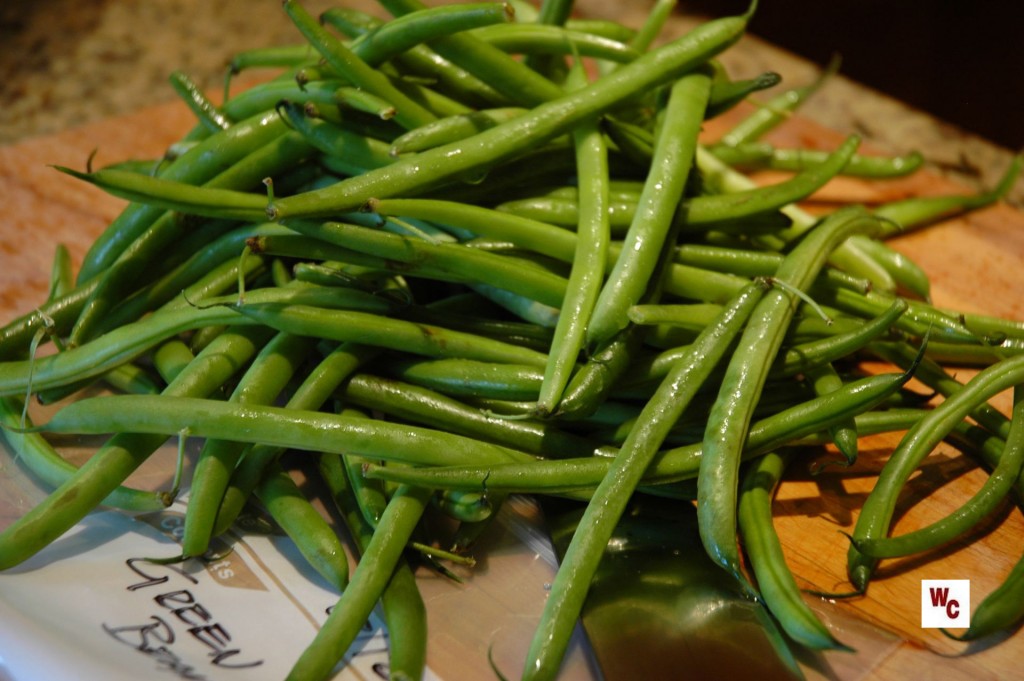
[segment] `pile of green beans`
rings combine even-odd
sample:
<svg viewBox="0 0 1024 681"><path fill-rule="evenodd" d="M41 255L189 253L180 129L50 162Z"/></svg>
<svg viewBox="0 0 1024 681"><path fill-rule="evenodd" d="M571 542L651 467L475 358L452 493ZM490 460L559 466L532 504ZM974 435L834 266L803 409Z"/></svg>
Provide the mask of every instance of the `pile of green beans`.
<svg viewBox="0 0 1024 681"><path fill-rule="evenodd" d="M777 148L763 138L818 89L820 81L776 94L715 141L701 133L705 122L781 81L775 73L734 81L716 58L741 38L754 11L707 22L669 43L654 41L673 3L662 1L641 28L573 18L570 0L425 6L417 0L380 0L389 21L340 7L314 18L296 0L284 0L284 12L297 29L297 44L242 53L231 62L224 101L217 106L180 71L170 81L198 121L162 160L67 172L129 201L72 273L66 249L58 246L49 298L0 329L0 427L19 461L54 491L0 534L0 569L10 569L43 550L100 504L133 513L161 512L180 490L131 490L124 482L169 436L206 438L192 473L180 560L200 560L250 503L264 508L341 598L319 633L295 664L291 680L328 679L378 602L390 633L391 678L421 678L427 659L424 607L412 575L470 553L510 494L563 495L588 504L551 588L520 677L555 679L608 540L633 495L654 494L696 505L703 548L773 619L793 644L813 650L848 649L804 604L772 524L772 495L788 469L807 467L830 445L853 466L862 435L906 431L858 515L846 561L854 591L866 592L879 560L928 552L968 537L1009 497L1024 501L1024 322L933 307L926 274L885 239L1000 200L1021 171L1019 157L991 192L842 207L814 217L797 204L839 174L882 179L915 172L926 162L918 153L892 158L861 154L852 136L831 152ZM912 534L890 537L893 513L907 479L942 440L977 458L992 472L987 483L956 512ZM964 640L994 636L1024 621L1024 557L1001 588L978 606ZM110 437L80 469L65 461L47 434L102 434ZM317 477L336 503L345 530L326 522L291 476L297 468ZM97 383L114 393L74 397L44 422L34 423L27 404L64 398ZM233 95L229 76L249 67L279 68L278 77ZM431 513L451 516L455 530L424 546L421 531ZM793 171L790 178L762 188L741 171L753 166ZM1014 389L1012 415L990 406L993 396ZM958 364L978 367L977 377L961 384L949 370ZM944 399L907 390L913 376ZM882 360L894 368L868 376L863 363Z"/></svg>

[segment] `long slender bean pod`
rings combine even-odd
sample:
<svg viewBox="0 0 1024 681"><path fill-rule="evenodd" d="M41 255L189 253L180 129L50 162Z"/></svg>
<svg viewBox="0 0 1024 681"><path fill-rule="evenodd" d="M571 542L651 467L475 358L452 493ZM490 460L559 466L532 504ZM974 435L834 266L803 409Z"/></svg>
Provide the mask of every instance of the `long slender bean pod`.
<svg viewBox="0 0 1024 681"><path fill-rule="evenodd" d="M596 301L586 333L586 343L592 347L600 347L628 324L626 310L639 301L658 262L658 255L664 247L677 206L681 199L696 148L698 135L710 92L710 75L703 69L683 77L673 85L666 110L664 126L655 147L655 153L641 196L638 210L615 264Z"/></svg>
<svg viewBox="0 0 1024 681"><path fill-rule="evenodd" d="M346 588L349 573L347 556L339 536L307 499L288 472L275 465L270 468L262 483L256 488L256 493L272 517L292 540L310 565L334 588L340 592Z"/></svg>
<svg viewBox="0 0 1024 681"><path fill-rule="evenodd" d="M795 310L798 300L785 290L774 288L765 295L751 319L728 366L707 424L698 482L698 516L704 546L714 561L735 575L740 576L738 549L736 545L736 504L740 456L752 412ZM841 209L827 218L789 253L777 272L776 278L797 289L804 290L812 282L834 248L852 234L876 232L879 223L860 209Z"/></svg>
<svg viewBox="0 0 1024 681"><path fill-rule="evenodd" d="M602 285L602 274L605 270L610 232L606 207L608 199L608 182L607 147L596 125L583 125L574 132L581 197L585 210L581 212L571 270L550 350L536 409L541 416L554 412L567 385L585 340L588 326Z"/></svg>
<svg viewBox="0 0 1024 681"><path fill-rule="evenodd" d="M803 600L793 575L787 568L781 544L772 524L772 499L785 467L792 454L769 452L755 461L744 477L739 503L738 515L744 546L754 573L759 592L770 610L790 637L813 650L850 649L838 641Z"/></svg>

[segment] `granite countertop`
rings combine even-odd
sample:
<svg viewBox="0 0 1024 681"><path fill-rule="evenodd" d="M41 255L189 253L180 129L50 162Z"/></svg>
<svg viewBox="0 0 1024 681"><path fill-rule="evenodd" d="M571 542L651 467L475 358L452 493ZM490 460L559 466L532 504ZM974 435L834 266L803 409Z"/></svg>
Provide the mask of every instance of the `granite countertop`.
<svg viewBox="0 0 1024 681"><path fill-rule="evenodd" d="M179 69L213 92L219 92L227 60L240 49L295 42L300 38L275 1L129 0L53 0L43 3L13 0L0 7L0 36L6 48L0 52L0 99L6 103L0 110L0 144L7 144L175 98L166 78L172 70ZM896 153L918 150L925 154L935 171L974 186L991 186L1006 168L1011 152L840 76L832 79L802 110L808 117L841 132L857 132L875 147ZM747 77L766 70L777 71L789 83L809 82L819 70L816 66L750 35L721 59L735 77ZM609 3L602 0L578 0L577 7L582 14L618 19L630 25L638 26L651 3L647 1ZM382 11L373 0L345 0L345 5L380 15ZM680 33L698 19L680 14L669 27L668 35ZM307 0L305 6L315 14L335 4L325 0ZM1024 206L1024 180L1015 187L1011 201Z"/></svg>

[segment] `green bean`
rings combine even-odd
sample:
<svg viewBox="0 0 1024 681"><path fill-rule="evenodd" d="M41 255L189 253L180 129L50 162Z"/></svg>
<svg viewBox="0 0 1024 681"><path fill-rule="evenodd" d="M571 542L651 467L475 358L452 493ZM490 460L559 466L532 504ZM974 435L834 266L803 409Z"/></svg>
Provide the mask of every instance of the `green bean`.
<svg viewBox="0 0 1024 681"><path fill-rule="evenodd" d="M899 289L930 303L930 282L929 278L923 269L907 256L897 251L884 242L873 239L855 236L851 238L849 243L857 246L871 257L889 272Z"/></svg>
<svg viewBox="0 0 1024 681"><path fill-rule="evenodd" d="M431 493L427 490L402 486L398 489L389 503L376 532L372 535L351 577L351 581L312 642L300 656L287 677L290 681L310 679L326 679L352 643L379 599L383 594L401 558L407 542L419 521Z"/></svg>
<svg viewBox="0 0 1024 681"><path fill-rule="evenodd" d="M347 402L371 411L378 411L394 417L499 444L532 454L549 458L563 456L585 456L593 453L596 447L595 443L560 429L556 425L535 420L506 419L488 414L459 401L422 387L361 373L350 377L339 389L337 394Z"/></svg>
<svg viewBox="0 0 1024 681"><path fill-rule="evenodd" d="M70 252L64 244L58 244L55 249L53 262L51 268L50 286L45 303L50 303L64 296L74 288L74 279Z"/></svg>
<svg viewBox="0 0 1024 681"><path fill-rule="evenodd" d="M251 325L256 323L229 306L237 302L237 296L203 301L210 307L166 310L113 330L85 345L54 355L35 359L33 370L28 360L0 363L0 395L23 394L28 387L37 390L60 386L64 381L99 375L111 368L139 356L158 343L182 331L220 324ZM248 292L247 299L254 305L260 301L283 300L315 302L322 305L339 304L357 304L367 309L386 310L388 305L379 298L348 289L340 296L337 290L324 291L301 289L279 291L269 289Z"/></svg>
<svg viewBox="0 0 1024 681"><path fill-rule="evenodd" d="M663 249L689 173L710 91L710 76L704 69L683 77L673 85L665 114L664 127L655 146L655 154L640 198L638 210L613 267L597 298L586 331L586 344L593 348L600 348L627 325L626 310L640 299L658 262L658 255Z"/></svg>
<svg viewBox="0 0 1024 681"><path fill-rule="evenodd" d="M307 43L300 44L255 48L236 53L228 63L228 68L231 73L236 75L244 70L255 68L280 67L294 67L302 65L318 60L317 52Z"/></svg>
<svg viewBox="0 0 1024 681"><path fill-rule="evenodd" d="M733 81L728 78L720 64L712 62L715 74L706 115L708 119L718 116L737 105L755 92L773 87L783 80L779 74L772 72L767 72L760 74L754 78L740 81ZM717 156L718 149L714 150Z"/></svg>
<svg viewBox="0 0 1024 681"><path fill-rule="evenodd" d="M157 347L152 356L153 366L164 381L169 383L195 359L195 355L186 343L178 339L171 339Z"/></svg>
<svg viewBox="0 0 1024 681"><path fill-rule="evenodd" d="M886 311L865 323L861 328L846 334L841 334L785 349L781 364L776 363L769 376L792 376L820 363L835 361L850 355L854 352L865 347L868 343L887 332L901 315L907 310L907 303L898 297Z"/></svg>
<svg viewBox="0 0 1024 681"><path fill-rule="evenodd" d="M848 467L855 463L858 452L858 433L856 432L853 419L848 419L847 421L830 427L829 432L837 449L844 459L842 464ZM807 377L810 381L816 394L825 394L838 389L842 384L842 378L832 365L826 362L818 365L809 370Z"/></svg>
<svg viewBox="0 0 1024 681"><path fill-rule="evenodd" d="M811 194L843 169L861 142L858 136L851 136L820 164L806 170L792 178L769 186L722 194L697 197L685 201L681 207L681 218L689 225L700 225L713 224L738 215L746 216L780 209Z"/></svg>
<svg viewBox="0 0 1024 681"><path fill-rule="evenodd" d="M182 552L184 556L200 556L208 550L218 510L231 475L243 452L244 444L234 440L208 439L203 445L193 471L189 502L186 510L182 540ZM311 339L279 332L260 352L238 382L229 400L241 408L254 404L270 404L276 399L306 356L313 344Z"/></svg>
<svg viewBox="0 0 1024 681"><path fill-rule="evenodd" d="M167 434L151 435L134 433L120 429L111 429L120 431L95 453L82 467L43 501L0 533L0 569L6 569L30 558L72 527L114 490L159 447L166 441ZM198 396L207 395L216 390L248 360L268 334L263 329L242 329L237 333L224 334L199 355L196 361L171 382L158 399L166 399L182 395ZM173 432L180 432L186 423Z"/></svg>
<svg viewBox="0 0 1024 681"><path fill-rule="evenodd" d="M239 440L291 448L302 451L343 451L368 458L432 465L536 460L530 455L508 448L428 428L272 406L248 405L243 408L220 400L164 396L114 396L86 398L64 406L47 423L34 427L38 431L89 434L123 431L169 435L180 433L185 427L196 437Z"/></svg>
<svg viewBox="0 0 1024 681"><path fill-rule="evenodd" d="M854 542L858 552L873 558L888 558L924 552L948 543L968 531L995 510L1019 479L1024 458L1024 426L1020 418L1024 411L1021 386L1017 386L1011 428L1005 441L1004 452L989 477L973 496L951 514L926 526L900 536L882 537Z"/></svg>
<svg viewBox="0 0 1024 681"><path fill-rule="evenodd" d="M200 123L211 132L217 132L231 127L231 121L218 111L216 107L193 81L180 71L173 71L170 77L171 85L198 119Z"/></svg>
<svg viewBox="0 0 1024 681"><path fill-rule="evenodd" d="M610 232L606 207L608 200L608 181L607 148L596 124L582 126L574 132L581 197L584 209L581 213L570 274L551 345L536 407L538 415L545 416L555 411L562 397L585 341L587 330L602 284L602 274L606 267ZM586 80L570 74L571 79ZM573 86L583 86L573 80Z"/></svg>
<svg viewBox="0 0 1024 681"><path fill-rule="evenodd" d="M757 282L746 288L724 312L718 321L698 338L690 355L676 365L659 387L658 392L645 406L639 420L614 458L587 506L578 528L562 558L527 656L524 678L552 678L556 675L598 564L617 523L635 489L670 429L682 414L713 369L726 353L764 292L764 282Z"/></svg>
<svg viewBox="0 0 1024 681"><path fill-rule="evenodd" d="M520 107L506 107L474 111L440 119L409 131L393 140L390 153L393 157L405 153L418 152L467 138L482 130L490 128L527 112L527 110Z"/></svg>
<svg viewBox="0 0 1024 681"><path fill-rule="evenodd" d="M948 373L945 369L929 358L917 361L913 350L909 344L904 342L889 342L881 341L871 344L868 348L870 352L896 365L906 367L916 363L916 378L923 384L947 398L963 390L963 384ZM977 404L970 414L973 419L993 433L1005 439L1009 433L1010 421L1002 412L986 402L982 401Z"/></svg>
<svg viewBox="0 0 1024 681"><path fill-rule="evenodd" d="M423 600L416 583L414 575L406 560L399 560L380 600L389 640L388 652L389 672L393 679L417 679L422 677L426 662L426 615ZM353 498L351 484L341 463L341 457L333 454L322 454L318 459L318 470L339 510L359 553L365 552L375 531L363 521Z"/></svg>
<svg viewBox="0 0 1024 681"><path fill-rule="evenodd" d="M15 460L20 462L37 478L50 488L55 489L64 484L79 468L64 458L42 435L35 433L20 433L13 430L22 426L23 405L15 398L0 398L0 425L4 426L0 431L15 455ZM166 495L157 491L142 490L120 485L99 503L106 506L133 513L150 513L165 509L171 500Z"/></svg>
<svg viewBox="0 0 1024 681"><path fill-rule="evenodd" d="M988 192L984 192L972 195L919 197L884 204L875 210L875 214L880 218L894 225L892 236L930 223L947 219L962 213L992 204L1004 197L1011 189L1024 166L1024 156L1017 154L1013 159L997 186Z"/></svg>
<svg viewBox="0 0 1024 681"><path fill-rule="evenodd" d="M606 38L594 35L570 30L562 27L518 23L512 24L493 25L472 30L470 35L505 52L521 54L577 55L621 63L627 63L636 59L640 52L628 45Z"/></svg>
<svg viewBox="0 0 1024 681"><path fill-rule="evenodd" d="M395 106L390 102L370 93L355 87L344 86L335 91L335 96L340 106L352 110L370 114L383 120L389 120L393 118L396 112Z"/></svg>
<svg viewBox="0 0 1024 681"><path fill-rule="evenodd" d="M460 32L495 24L507 23L513 19L512 8L504 3L473 3L435 7L411 12L387 22L357 38L350 48L370 66L378 65L417 45Z"/></svg>
<svg viewBox="0 0 1024 681"><path fill-rule="evenodd" d="M733 146L756 141L787 118L791 112L797 109L838 71L841 62L834 57L813 82L801 87L792 89L773 98L768 101L722 136L721 144Z"/></svg>
<svg viewBox="0 0 1024 681"><path fill-rule="evenodd" d="M792 639L813 650L850 649L838 641L806 604L792 574L787 568L781 544L772 524L772 499L785 467L792 455L769 452L755 461L744 477L739 503L738 515L743 542L754 573L759 591L769 609Z"/></svg>
<svg viewBox="0 0 1024 681"><path fill-rule="evenodd" d="M827 157L828 153L815 149L789 149L779 148L767 143L751 143L739 145L717 145L710 147L710 151L723 162L733 166L751 168L766 168L798 172L822 163ZM840 173L844 175L873 178L886 178L906 176L918 170L924 164L924 157L917 151L904 156L870 156L854 154Z"/></svg>
<svg viewBox="0 0 1024 681"><path fill-rule="evenodd" d="M974 641L990 635L1008 630L1018 625L1024 616L1024 558L1021 558L1014 566L1002 584L986 596L971 616L970 625L965 633L954 638L964 641Z"/></svg>
<svg viewBox="0 0 1024 681"><path fill-rule="evenodd" d="M877 561L856 548L860 543L883 536L888 531L899 493L906 480L920 462L954 425L991 397L1001 391L1024 382L1024 358L1017 357L1004 360L982 370L959 390L951 394L907 433L885 464L873 489L865 501L853 532L853 544L848 553L848 574L856 588L864 589Z"/></svg>
<svg viewBox="0 0 1024 681"><path fill-rule="evenodd" d="M738 553L736 546L736 501L740 456L752 412L797 305L797 300L783 289L773 289L766 294L753 315L728 366L707 425L698 481L698 514L704 546L714 561L734 575L740 576ZM777 272L777 279L798 290L804 290L814 279L832 250L853 233L870 233L878 229L878 222L858 208L844 208L835 212L810 233L788 254Z"/></svg>
<svg viewBox="0 0 1024 681"><path fill-rule="evenodd" d="M507 400L527 400L536 403L543 376L543 370L534 366L505 363L500 364L462 359L406 359L390 357L378 370L396 378L457 398L493 398Z"/></svg>
<svg viewBox="0 0 1024 681"><path fill-rule="evenodd" d="M287 472L275 465L268 470L266 476L256 490L256 494L272 517L291 539L309 564L334 588L340 592L344 590L348 581L348 563L343 544L334 530L313 506Z"/></svg>
<svg viewBox="0 0 1024 681"><path fill-rule="evenodd" d="M347 81L335 78L326 79L300 84L293 80L285 81L272 81L255 86L240 93L224 103L222 107L225 113L235 119L246 118L257 113L273 110L280 101L288 101L303 105L310 103L328 106L336 103L336 93L338 88L347 85Z"/></svg>
<svg viewBox="0 0 1024 681"><path fill-rule="evenodd" d="M353 341L428 356L444 357L448 356L542 367L546 361L546 354L503 342L436 326L383 317L373 314L354 311L328 310L305 305L262 303L236 306L235 310L254 322L300 335L313 335L338 341Z"/></svg>
<svg viewBox="0 0 1024 681"><path fill-rule="evenodd" d="M437 468L395 469L372 466L365 474L399 482L436 488L479 489L483 486L492 491L559 494L564 492L590 489L597 486L609 470L610 458L601 456L578 459L539 460L516 464L475 465ZM812 444L821 444L820 432L852 415L864 414L884 401L909 380L910 374L881 374L846 383L839 391L811 399L752 423L743 453L745 461L812 435ZM702 444L698 443L663 450L657 454L642 479L643 484L652 485L691 479L697 476L702 456ZM921 410L898 410L893 414L871 414L886 417L880 432L904 428L929 413Z"/></svg>
<svg viewBox="0 0 1024 681"><path fill-rule="evenodd" d="M538 268L524 267L522 261L476 249L468 249L455 244L433 243L418 239L396 235L340 222L318 223L292 220L285 223L297 231L356 251L402 263L426 265L450 281L486 283L517 293L542 303L556 307L562 304L567 283L565 279Z"/></svg>
<svg viewBox="0 0 1024 681"><path fill-rule="evenodd" d="M643 24L630 41L631 46L640 51L648 50L677 4L677 0L657 0L648 14Z"/></svg>

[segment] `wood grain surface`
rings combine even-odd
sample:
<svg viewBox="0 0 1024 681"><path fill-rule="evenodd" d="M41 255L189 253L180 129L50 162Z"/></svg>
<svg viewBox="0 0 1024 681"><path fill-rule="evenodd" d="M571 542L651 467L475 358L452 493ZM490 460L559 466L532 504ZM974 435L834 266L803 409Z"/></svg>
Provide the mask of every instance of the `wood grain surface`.
<svg viewBox="0 0 1024 681"><path fill-rule="evenodd" d="M831 602L814 600L814 606L859 652L805 660L810 677L827 679L1023 679L1019 666L1024 659L1024 634L1018 632L995 644L975 650L920 626L920 579L970 579L973 606L1000 583L1024 550L1024 520L1017 508L1007 504L979 535L922 559L885 561L867 596ZM183 105L164 105L0 149L0 263L0 324L32 310L45 297L55 243L64 242L78 263L88 245L124 204L51 168L49 163L83 167L94 149L98 166L121 159L155 157L192 125ZM932 277L935 304L1024 320L1024 215L1002 204L935 227L896 238L892 244L922 265ZM791 566L803 587L830 592L848 590L844 568L847 541L840 530L852 530L859 507L896 440L890 436L868 439L857 465L849 469L833 468L814 478L798 468L780 490L776 505L777 523ZM898 510L897 534L909 531L951 511L978 488L986 474L952 448L940 447L924 464L911 483L906 500ZM901 197L965 190L924 171L908 178L871 184L845 179L832 183L813 198L820 208L847 199L871 203ZM796 117L773 135L777 141L831 149L838 141L837 134ZM712 139L724 122L710 124L705 133ZM922 500L924 488L938 488Z"/></svg>

